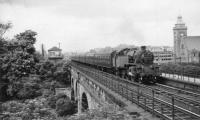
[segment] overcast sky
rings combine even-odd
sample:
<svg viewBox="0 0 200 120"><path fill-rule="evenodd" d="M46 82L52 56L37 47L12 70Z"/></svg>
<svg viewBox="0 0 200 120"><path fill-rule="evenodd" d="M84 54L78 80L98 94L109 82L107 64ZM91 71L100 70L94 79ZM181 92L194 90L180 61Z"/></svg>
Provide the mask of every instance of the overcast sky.
<svg viewBox="0 0 200 120"><path fill-rule="evenodd" d="M172 29L177 20L177 16L181 15L188 28L188 35L200 35L200 0L0 0L0 21L3 22L11 21L13 24L13 28L5 35L11 38L16 34L24 31L28 29L34 30L38 33L36 46L38 50L43 42L47 50L61 42L61 47L65 52L72 51L85 51L94 48L109 46L116 46L120 44L143 45L149 45L158 46L162 45L173 46L173 34Z"/></svg>

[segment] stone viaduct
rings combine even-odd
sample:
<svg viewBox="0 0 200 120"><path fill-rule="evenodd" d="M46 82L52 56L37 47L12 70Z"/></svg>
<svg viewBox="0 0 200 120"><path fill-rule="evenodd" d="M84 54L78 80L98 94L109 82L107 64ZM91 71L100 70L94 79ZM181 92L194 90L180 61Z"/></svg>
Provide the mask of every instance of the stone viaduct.
<svg viewBox="0 0 200 120"><path fill-rule="evenodd" d="M93 81L91 78L89 78L80 72L78 69L72 68L71 71L71 88L72 86L71 97L72 99L78 102L78 111L79 113L85 110L90 109L95 109L100 107L100 106L108 104L109 101L108 96L107 97L105 91L101 89L98 85L94 83L94 79Z"/></svg>
<svg viewBox="0 0 200 120"><path fill-rule="evenodd" d="M83 72L75 67L71 66L71 99L77 101L78 105L78 113L84 112L86 110L98 109L102 107L109 106L111 105L114 110L116 106L116 110L120 107L129 113L141 113L142 116L146 116L148 118L153 118L154 120L158 120L148 112L143 109L139 108L138 105L137 105L118 94L107 87L103 85L93 78Z"/></svg>

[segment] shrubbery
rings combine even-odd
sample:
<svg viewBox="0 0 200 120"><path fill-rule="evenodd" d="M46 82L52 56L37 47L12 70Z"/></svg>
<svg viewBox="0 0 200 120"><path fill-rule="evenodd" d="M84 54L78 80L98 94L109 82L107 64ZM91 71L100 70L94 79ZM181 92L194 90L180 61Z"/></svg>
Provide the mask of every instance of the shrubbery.
<svg viewBox="0 0 200 120"><path fill-rule="evenodd" d="M61 116L72 115L75 111L75 107L73 101L72 103L69 99L63 98L61 98L57 100L56 105L56 111L59 116Z"/></svg>
<svg viewBox="0 0 200 120"><path fill-rule="evenodd" d="M57 100L55 95L50 95L47 99L47 103L51 108L55 109L56 107L56 102Z"/></svg>
<svg viewBox="0 0 200 120"><path fill-rule="evenodd" d="M42 93L43 91L43 93L42 97L47 98L53 95L52 91L51 91L48 89L43 89Z"/></svg>
<svg viewBox="0 0 200 120"><path fill-rule="evenodd" d="M56 102L60 99L65 99L70 100L65 94L61 93L57 95L50 94L52 95L49 95L47 99L47 103L51 108L55 109L56 107Z"/></svg>
<svg viewBox="0 0 200 120"><path fill-rule="evenodd" d="M38 99L26 100L24 102L16 101L12 101L4 103L2 106L3 111L6 116L3 120L31 120L36 119L55 120L56 118L56 114L55 114L50 111L54 109L51 109L46 105L45 104L47 100L44 98L36 98Z"/></svg>
<svg viewBox="0 0 200 120"><path fill-rule="evenodd" d="M2 111L6 111L12 113L14 113L22 111L24 106L23 105L22 103L15 101L10 101L10 102L3 104L2 105Z"/></svg>
<svg viewBox="0 0 200 120"><path fill-rule="evenodd" d="M53 95L49 95L47 99L47 105L54 109L56 109L56 111L59 116L63 116L73 114L75 112L75 108L76 108L74 103L72 102L71 102L70 98L65 95L64 93L59 93L61 94Z"/></svg>
<svg viewBox="0 0 200 120"><path fill-rule="evenodd" d="M186 64L179 64L169 63L167 64L161 64L160 69L162 72L169 73L179 74L182 75L182 74L188 76L193 76L198 75L200 78L200 67L198 66L196 66L189 64L184 63Z"/></svg>
<svg viewBox="0 0 200 120"><path fill-rule="evenodd" d="M40 91L40 86L36 83L27 83L23 84L22 88L18 91L17 96L18 99L31 99L42 95L42 91Z"/></svg>
<svg viewBox="0 0 200 120"><path fill-rule="evenodd" d="M67 94L61 93L60 93L56 95L57 100L63 98L69 100L71 99L67 96L65 95Z"/></svg>

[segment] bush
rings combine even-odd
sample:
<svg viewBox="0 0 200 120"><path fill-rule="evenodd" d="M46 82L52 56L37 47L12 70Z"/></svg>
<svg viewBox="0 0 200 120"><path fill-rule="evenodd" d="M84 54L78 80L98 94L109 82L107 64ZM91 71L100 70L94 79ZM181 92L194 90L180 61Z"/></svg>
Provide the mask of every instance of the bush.
<svg viewBox="0 0 200 120"><path fill-rule="evenodd" d="M192 77L196 75L199 75L200 77L200 67L191 65L189 64L184 63L186 64L175 64L169 63L167 64L163 64L160 66L160 70L163 72L169 73L182 74L186 76L192 76Z"/></svg>
<svg viewBox="0 0 200 120"><path fill-rule="evenodd" d="M32 120L34 117L31 113L27 112L25 112L21 114L21 116L22 120Z"/></svg>
<svg viewBox="0 0 200 120"><path fill-rule="evenodd" d="M47 99L47 106L48 104L51 108L55 109L56 107L56 103L57 99L55 95L50 95Z"/></svg>
<svg viewBox="0 0 200 120"><path fill-rule="evenodd" d="M51 83L51 82L46 80L46 82L45 80L42 84L42 88L46 89L50 89Z"/></svg>
<svg viewBox="0 0 200 120"><path fill-rule="evenodd" d="M56 101L59 101L57 100L64 98L62 99L70 100L69 96L68 98L64 93L60 93L57 95L50 94L48 98L47 99L47 106L48 104L51 108L55 109L56 107Z"/></svg>
<svg viewBox="0 0 200 120"><path fill-rule="evenodd" d="M40 88L38 84L34 83L24 83L22 88L18 91L17 96L17 98L22 99L31 99L42 95L42 91L41 93Z"/></svg>
<svg viewBox="0 0 200 120"><path fill-rule="evenodd" d="M48 89L43 89L43 97L45 98L49 97L53 95L53 92Z"/></svg>
<svg viewBox="0 0 200 120"><path fill-rule="evenodd" d="M11 101L3 103L2 106L3 112L6 114L7 118L6 116L5 120L31 120L35 119L40 120L40 119L49 120L55 120L56 118L56 112L53 111L55 110L48 108L50 107L45 105L46 101L46 99L41 97L38 98L34 99L29 99L21 101ZM1 117L0 119L1 120Z"/></svg>
<svg viewBox="0 0 200 120"><path fill-rule="evenodd" d="M22 111L24 106L22 103L15 101L9 101L11 102L7 102L3 104L2 105L2 111L6 112L5 111L7 112L14 113Z"/></svg>
<svg viewBox="0 0 200 120"><path fill-rule="evenodd" d="M69 100L71 99L67 96L67 95L63 93L60 93L56 95L56 99L58 100L62 98Z"/></svg>
<svg viewBox="0 0 200 120"><path fill-rule="evenodd" d="M67 86L64 82L60 81L57 81L55 84L55 88L62 88Z"/></svg>
<svg viewBox="0 0 200 120"><path fill-rule="evenodd" d="M75 109L74 110L75 106L74 103L67 99L63 98L59 99L56 103L56 111L59 116L73 115L72 114L74 113Z"/></svg>

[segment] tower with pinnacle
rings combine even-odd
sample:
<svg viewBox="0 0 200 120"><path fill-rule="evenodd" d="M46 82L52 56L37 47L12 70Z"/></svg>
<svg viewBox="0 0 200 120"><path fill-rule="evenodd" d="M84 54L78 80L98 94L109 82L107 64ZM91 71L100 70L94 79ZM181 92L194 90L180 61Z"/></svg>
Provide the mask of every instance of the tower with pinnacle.
<svg viewBox="0 0 200 120"><path fill-rule="evenodd" d="M185 26L185 24L182 20L182 16L178 16L177 21L177 22L173 28L174 38L174 54L175 60L179 58L181 59L181 42L182 38L187 36L187 26Z"/></svg>

